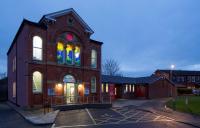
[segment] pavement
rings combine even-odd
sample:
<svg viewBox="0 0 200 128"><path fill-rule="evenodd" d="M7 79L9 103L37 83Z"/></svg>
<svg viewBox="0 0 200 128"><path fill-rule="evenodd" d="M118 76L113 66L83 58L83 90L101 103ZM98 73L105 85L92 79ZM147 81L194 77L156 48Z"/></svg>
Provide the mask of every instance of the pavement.
<svg viewBox="0 0 200 128"><path fill-rule="evenodd" d="M44 114L43 109L33 109L31 110L25 109L18 107L15 105L9 102L7 102L8 105L22 116L27 120L33 124L38 125L53 124L55 120L57 115L59 112L59 110L53 111L54 110L50 110L50 112Z"/></svg>
<svg viewBox="0 0 200 128"><path fill-rule="evenodd" d="M20 128L49 128L52 126L50 125L34 125L23 118L20 114L10 107L5 103L0 103L0 128L15 128L19 127Z"/></svg>

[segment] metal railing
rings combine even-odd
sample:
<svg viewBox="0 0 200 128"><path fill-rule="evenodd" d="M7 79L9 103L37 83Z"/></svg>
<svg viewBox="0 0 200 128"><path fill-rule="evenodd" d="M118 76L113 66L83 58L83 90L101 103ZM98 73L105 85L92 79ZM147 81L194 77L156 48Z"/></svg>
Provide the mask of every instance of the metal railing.
<svg viewBox="0 0 200 128"><path fill-rule="evenodd" d="M78 104L111 104L112 102L112 97L110 96L100 96L102 97L98 96L67 96L69 97L65 96L61 96L55 95L56 96L52 96L48 97L48 99L50 106L63 105Z"/></svg>

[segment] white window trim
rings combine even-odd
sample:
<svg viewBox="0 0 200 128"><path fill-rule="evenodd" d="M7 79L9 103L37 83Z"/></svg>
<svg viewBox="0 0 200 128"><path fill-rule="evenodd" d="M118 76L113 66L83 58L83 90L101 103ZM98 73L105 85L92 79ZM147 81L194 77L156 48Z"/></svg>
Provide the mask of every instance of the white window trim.
<svg viewBox="0 0 200 128"><path fill-rule="evenodd" d="M32 44L33 48L32 51L33 49L32 53L33 55L32 54L33 60L42 61L43 59L43 41L41 37L39 36L33 36ZM37 38L41 40L41 47L34 46L34 39ZM35 49L36 50L41 50L40 53L40 57L38 57L35 55L34 54Z"/></svg>

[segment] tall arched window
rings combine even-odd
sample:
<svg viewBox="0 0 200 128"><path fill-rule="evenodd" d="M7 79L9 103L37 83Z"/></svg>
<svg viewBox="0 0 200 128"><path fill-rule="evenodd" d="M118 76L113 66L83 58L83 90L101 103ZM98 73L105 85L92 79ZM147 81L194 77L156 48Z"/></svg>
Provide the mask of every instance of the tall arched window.
<svg viewBox="0 0 200 128"><path fill-rule="evenodd" d="M91 52L91 67L93 68L97 68L97 54L96 50L92 49Z"/></svg>
<svg viewBox="0 0 200 128"><path fill-rule="evenodd" d="M73 48L71 44L67 44L66 49L66 60L67 64L68 64L72 65L73 63L73 59L74 53L73 52Z"/></svg>
<svg viewBox="0 0 200 128"><path fill-rule="evenodd" d="M92 77L91 80L91 93L96 93L96 77Z"/></svg>
<svg viewBox="0 0 200 128"><path fill-rule="evenodd" d="M79 46L75 46L74 54L75 58L75 65L80 65L80 47Z"/></svg>
<svg viewBox="0 0 200 128"><path fill-rule="evenodd" d="M37 36L34 36L33 39L33 59L36 60L42 60L42 41L41 37Z"/></svg>
<svg viewBox="0 0 200 128"><path fill-rule="evenodd" d="M57 59L59 64L63 64L64 62L64 46L62 42L58 42L57 45Z"/></svg>
<svg viewBox="0 0 200 128"><path fill-rule="evenodd" d="M32 90L33 88L33 93L42 93L42 74L40 72L36 71L33 73L33 85Z"/></svg>
<svg viewBox="0 0 200 128"><path fill-rule="evenodd" d="M81 52L79 39L73 34L68 32L66 32L59 36L57 40L58 40L57 45L57 60L59 64L64 64L80 66L81 62L80 54Z"/></svg>

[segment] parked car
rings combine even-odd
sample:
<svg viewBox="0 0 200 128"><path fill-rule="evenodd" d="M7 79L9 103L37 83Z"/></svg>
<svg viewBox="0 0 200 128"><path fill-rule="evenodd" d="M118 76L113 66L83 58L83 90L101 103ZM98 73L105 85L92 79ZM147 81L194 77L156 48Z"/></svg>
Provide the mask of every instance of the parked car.
<svg viewBox="0 0 200 128"><path fill-rule="evenodd" d="M192 92L194 95L200 95L200 90L196 89L193 89Z"/></svg>

